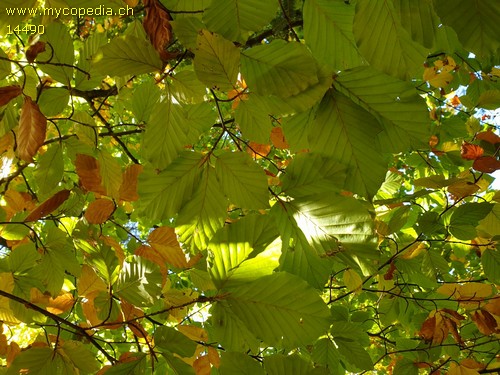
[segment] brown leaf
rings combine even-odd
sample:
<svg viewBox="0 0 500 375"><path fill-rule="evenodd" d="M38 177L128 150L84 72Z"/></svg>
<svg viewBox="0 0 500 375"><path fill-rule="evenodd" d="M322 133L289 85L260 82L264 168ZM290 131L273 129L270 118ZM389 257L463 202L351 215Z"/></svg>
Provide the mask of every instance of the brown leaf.
<svg viewBox="0 0 500 375"><path fill-rule="evenodd" d="M210 375L211 371L210 361L208 357L209 356L204 355L199 357L195 360L193 364L193 368L195 369L196 375Z"/></svg>
<svg viewBox="0 0 500 375"><path fill-rule="evenodd" d="M188 268L188 263L186 257L178 242L174 229L169 227L163 226L165 227L160 227L153 230L148 237L148 242L160 255L167 263L177 268Z"/></svg>
<svg viewBox="0 0 500 375"><path fill-rule="evenodd" d="M487 311L483 309L476 311L472 314L471 318L475 323L479 331L485 335L490 335L494 333L498 332L496 319Z"/></svg>
<svg viewBox="0 0 500 375"><path fill-rule="evenodd" d="M272 147L268 144L260 144L252 141L248 143L247 153L248 153L252 158L259 159L268 155Z"/></svg>
<svg viewBox="0 0 500 375"><path fill-rule="evenodd" d="M394 272L396 271L396 267L393 261L392 263L391 261L389 269L387 271L384 275L384 280L393 280L394 276Z"/></svg>
<svg viewBox="0 0 500 375"><path fill-rule="evenodd" d="M492 173L500 169L500 161L494 157L490 156L484 156L474 160L473 167L473 168L478 171L488 173Z"/></svg>
<svg viewBox="0 0 500 375"><path fill-rule="evenodd" d="M131 165L124 171L123 176L122 183L120 187L119 194L120 199L124 201L136 201L139 197L137 191L137 187L138 177L140 173L141 173L143 169L142 165L136 164Z"/></svg>
<svg viewBox="0 0 500 375"><path fill-rule="evenodd" d="M106 199L97 199L89 204L86 211L84 215L87 220L90 224L102 224L107 221L110 216L111 216L115 209L115 205L112 200Z"/></svg>
<svg viewBox="0 0 500 375"><path fill-rule="evenodd" d="M453 195L456 199L461 199L467 196L469 196L476 193L480 188L479 186L472 182L461 180L458 181L448 186L448 192Z"/></svg>
<svg viewBox="0 0 500 375"><path fill-rule="evenodd" d="M77 154L75 164L77 174L80 180L80 184L86 191L90 191L102 195L106 195L106 191L102 184L98 161L94 158L90 156L82 154Z"/></svg>
<svg viewBox="0 0 500 375"><path fill-rule="evenodd" d="M210 362L214 367L219 368L220 364L220 357L218 351L214 348L210 346L208 348L208 357L210 361Z"/></svg>
<svg viewBox="0 0 500 375"><path fill-rule="evenodd" d="M36 208L25 218L24 222L36 221L39 219L48 215L54 211L69 198L70 190L61 190L46 200Z"/></svg>
<svg viewBox="0 0 500 375"><path fill-rule="evenodd" d="M0 87L0 106L3 106L7 104L13 99L20 95L22 92L22 88L17 85L14 85L10 86Z"/></svg>
<svg viewBox="0 0 500 375"><path fill-rule="evenodd" d="M463 159L470 160L474 160L482 156L485 150L481 147L467 142L463 142L461 148L461 156Z"/></svg>
<svg viewBox="0 0 500 375"><path fill-rule="evenodd" d="M166 61L170 58L170 54L165 50L172 38L172 27L170 23L171 18L168 12L158 0L144 0L144 6L146 10L146 14L143 20L143 26L153 46L159 53L162 60Z"/></svg>
<svg viewBox="0 0 500 375"><path fill-rule="evenodd" d="M500 295L497 295L497 296L489 300L489 301L485 306L484 304L484 309L494 315L500 316Z"/></svg>
<svg viewBox="0 0 500 375"><path fill-rule="evenodd" d="M428 342L432 341L434 334L436 323L436 318L437 317L434 316L427 318L422 325L422 326L418 334L424 341Z"/></svg>
<svg viewBox="0 0 500 375"><path fill-rule="evenodd" d="M500 136L499 136L492 131L491 130L487 130L476 134L476 139L483 140L494 145L498 143L500 143Z"/></svg>
<svg viewBox="0 0 500 375"><path fill-rule="evenodd" d="M275 147L279 149L285 149L289 148L289 145L285 138L283 131L281 127L274 127L271 132L270 139L274 146Z"/></svg>
<svg viewBox="0 0 500 375"><path fill-rule="evenodd" d="M29 163L32 162L34 156L45 141L47 120L40 110L37 104L33 102L29 96L26 96L21 111L17 136L17 151L20 159Z"/></svg>
<svg viewBox="0 0 500 375"><path fill-rule="evenodd" d="M33 63L38 55L46 50L45 46L45 42L41 41L39 41L34 44L30 46L26 52L26 56L27 60L29 63Z"/></svg>

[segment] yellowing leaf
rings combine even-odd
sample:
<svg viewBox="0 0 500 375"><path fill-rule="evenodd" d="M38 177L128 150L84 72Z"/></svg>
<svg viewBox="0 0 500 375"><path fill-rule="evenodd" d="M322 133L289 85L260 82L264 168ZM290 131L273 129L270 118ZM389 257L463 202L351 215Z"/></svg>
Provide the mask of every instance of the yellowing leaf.
<svg viewBox="0 0 500 375"><path fill-rule="evenodd" d="M78 296L86 296L92 293L102 291L106 291L107 287L105 283L96 273L91 267L87 265L83 265L80 278L78 280L77 284Z"/></svg>
<svg viewBox="0 0 500 375"><path fill-rule="evenodd" d="M10 86L0 87L0 107L5 105L9 103L10 101L18 96L22 93L22 88L17 85L13 85L15 86Z"/></svg>
<svg viewBox="0 0 500 375"><path fill-rule="evenodd" d="M106 195L106 191L101 181L101 177L98 163L96 159L90 156L82 154L77 154L75 164L77 174L80 180L81 187L88 191L91 191L102 195Z"/></svg>
<svg viewBox="0 0 500 375"><path fill-rule="evenodd" d="M115 205L112 200L106 199L97 199L89 204L86 211L84 216L90 224L102 224L107 221L114 211L115 209Z"/></svg>
<svg viewBox="0 0 500 375"><path fill-rule="evenodd" d="M281 149L287 149L290 147L288 143L285 138L283 131L281 127L274 127L271 132L271 136L270 137L271 141L276 148Z"/></svg>
<svg viewBox="0 0 500 375"><path fill-rule="evenodd" d="M137 190L138 175L141 173L143 169L142 165L137 164L133 164L127 168L123 174L121 188L120 186L119 194L120 200L127 201L136 201L139 197Z"/></svg>
<svg viewBox="0 0 500 375"><path fill-rule="evenodd" d="M200 356L195 360L193 364L193 368L195 369L196 375L210 375L211 371L210 361L208 357L209 356Z"/></svg>
<svg viewBox="0 0 500 375"><path fill-rule="evenodd" d="M351 269L347 269L344 273L343 277L343 281L349 291L358 292L360 292L363 284L363 282L360 276L355 270Z"/></svg>
<svg viewBox="0 0 500 375"><path fill-rule="evenodd" d="M178 330L190 339L194 341L198 341L205 342L208 340L208 334L206 330L200 327L195 326L191 325L181 325L177 326Z"/></svg>
<svg viewBox="0 0 500 375"><path fill-rule="evenodd" d="M449 85L449 83L453 80L453 76L449 72L443 71L439 72L436 67L427 67L424 71L423 79L433 86L437 88L443 88Z"/></svg>
<svg viewBox="0 0 500 375"><path fill-rule="evenodd" d="M449 375L478 375L480 374L477 370L473 369L471 369L462 365L460 365L454 362L452 362L448 371L446 374Z"/></svg>
<svg viewBox="0 0 500 375"><path fill-rule="evenodd" d="M18 324L19 320L15 316L10 307L10 300L5 297L0 297L0 318L4 323L13 324ZM0 275L0 289L8 293L12 293L14 286L14 278L11 272L2 272Z"/></svg>
<svg viewBox="0 0 500 375"><path fill-rule="evenodd" d="M68 292L64 292L64 293L60 295L55 298L50 298L46 309L50 312L57 315L61 314L70 310L76 302L72 294Z"/></svg>
<svg viewBox="0 0 500 375"><path fill-rule="evenodd" d="M19 128L17 136L17 152L20 159L29 163L32 162L34 156L45 141L47 120L40 110L37 104L33 102L29 96L26 96L21 111L19 123Z"/></svg>
<svg viewBox="0 0 500 375"><path fill-rule="evenodd" d="M188 262L185 255L178 242L174 229L169 227L158 227L149 235L148 240L149 244L158 252L165 261L174 267L179 268L188 268Z"/></svg>

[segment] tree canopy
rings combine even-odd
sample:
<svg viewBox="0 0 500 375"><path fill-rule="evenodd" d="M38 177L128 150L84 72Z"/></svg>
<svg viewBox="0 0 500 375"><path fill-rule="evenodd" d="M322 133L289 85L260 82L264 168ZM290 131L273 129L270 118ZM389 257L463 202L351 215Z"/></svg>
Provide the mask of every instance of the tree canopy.
<svg viewBox="0 0 500 375"><path fill-rule="evenodd" d="M478 374L499 372L500 304L500 194L495 190L493 173L500 169L499 109L500 105L500 2L495 0L110 0L2 0L0 18L0 374L204 374L337 375L349 373L406 375L429 374Z"/></svg>

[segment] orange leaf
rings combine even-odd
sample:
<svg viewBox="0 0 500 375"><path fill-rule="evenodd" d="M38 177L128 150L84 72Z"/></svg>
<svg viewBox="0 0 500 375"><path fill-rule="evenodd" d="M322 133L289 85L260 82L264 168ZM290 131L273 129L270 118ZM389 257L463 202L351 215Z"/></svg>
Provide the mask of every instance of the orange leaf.
<svg viewBox="0 0 500 375"><path fill-rule="evenodd" d="M32 101L30 97L26 96L21 111L17 136L17 142L18 146L17 151L20 159L29 163L32 162L34 156L45 141L47 120L40 110L37 104Z"/></svg>
<svg viewBox="0 0 500 375"><path fill-rule="evenodd" d="M22 89L20 86L16 85L12 85L10 86L0 87L0 106L3 106L7 104L22 93Z"/></svg>
<svg viewBox="0 0 500 375"><path fill-rule="evenodd" d="M39 219L48 215L54 211L68 199L70 194L70 190L61 190L46 200L36 208L25 218L24 222L36 221Z"/></svg>
<svg viewBox="0 0 500 375"><path fill-rule="evenodd" d="M500 316L500 295L495 296L497 297L491 299L484 307L484 309L494 315Z"/></svg>
<svg viewBox="0 0 500 375"><path fill-rule="evenodd" d="M473 168L478 171L486 173L492 173L500 169L500 161L497 159L491 156L484 156L476 159L473 163Z"/></svg>
<svg viewBox="0 0 500 375"><path fill-rule="evenodd" d="M26 52L26 56L27 60L29 63L33 63L38 55L46 50L45 47L45 42L39 41L29 47Z"/></svg>
<svg viewBox="0 0 500 375"><path fill-rule="evenodd" d="M172 38L172 27L170 23L171 18L168 12L158 0L144 0L144 6L146 10L146 14L143 20L143 26L152 44L159 54L162 60L166 61L170 58L170 54L165 50Z"/></svg>
<svg viewBox="0 0 500 375"><path fill-rule="evenodd" d="M500 136L499 136L492 131L491 130L487 130L476 134L476 139L483 140L494 145L498 143L500 143Z"/></svg>
<svg viewBox="0 0 500 375"><path fill-rule="evenodd" d="M275 147L279 149L285 149L289 148L289 145L285 138L283 131L281 127L274 127L271 132L270 139L274 146Z"/></svg>
<svg viewBox="0 0 500 375"><path fill-rule="evenodd" d="M195 369L196 375L210 375L211 371L210 361L208 357L209 356L201 356L195 360L193 364L193 368Z"/></svg>
<svg viewBox="0 0 500 375"><path fill-rule="evenodd" d="M152 247L145 245L141 245L135 250L134 254L140 256L153 262L158 265L159 265L161 274L162 274L164 280L166 280L167 272L166 261L163 257L157 250Z"/></svg>
<svg viewBox="0 0 500 375"><path fill-rule="evenodd" d="M220 364L220 357L218 351L214 348L210 346L208 348L208 357L210 361L210 362L214 367L219 368Z"/></svg>
<svg viewBox="0 0 500 375"><path fill-rule="evenodd" d="M98 161L94 158L90 156L82 154L77 154L75 164L77 174L80 180L81 185L86 191L90 191L99 194L106 195L106 191L102 184Z"/></svg>
<svg viewBox="0 0 500 375"><path fill-rule="evenodd" d="M188 268L188 263L186 257L178 242L174 229L169 227L163 226L165 227L160 227L153 230L148 237L148 242L160 255L167 263L177 268Z"/></svg>
<svg viewBox="0 0 500 375"><path fill-rule="evenodd" d="M271 149L271 146L267 144L260 144L252 141L248 143L247 153L251 155L252 158L259 159L268 155Z"/></svg>
<svg viewBox="0 0 500 375"><path fill-rule="evenodd" d="M111 216L115 209L115 205L112 200L106 199L97 199L89 204L85 213L85 217L89 223L94 224L102 224L107 221L110 216Z"/></svg>
<svg viewBox="0 0 500 375"><path fill-rule="evenodd" d="M7 203L8 210L6 210L9 218L18 212L30 210L34 209L35 205L30 195L26 193L22 193L15 190L10 189L5 192L3 197Z"/></svg>
<svg viewBox="0 0 500 375"><path fill-rule="evenodd" d="M482 156L485 150L481 147L467 142L463 142L461 148L461 156L463 159L470 160L474 160Z"/></svg>
<svg viewBox="0 0 500 375"><path fill-rule="evenodd" d="M66 292L54 298L50 298L46 310L54 314L58 315L70 310L76 302L71 293Z"/></svg>
<svg viewBox="0 0 500 375"><path fill-rule="evenodd" d="M0 154L2 154L8 150L12 149L14 145L14 139L12 133L8 132L10 133L5 134L4 136L0 137Z"/></svg>
<svg viewBox="0 0 500 375"><path fill-rule="evenodd" d="M7 349L6 359L7 363L7 367L9 367L12 363L17 355L20 354L21 350L19 346L16 342L12 341Z"/></svg>
<svg viewBox="0 0 500 375"><path fill-rule="evenodd" d="M105 291L108 289L105 283L96 273L93 268L87 265L83 265L80 278L78 279L77 284L78 296L86 296L94 292Z"/></svg>
<svg viewBox="0 0 500 375"><path fill-rule="evenodd" d="M131 165L124 171L123 176L122 183L120 187L119 194L119 198L124 201L136 201L139 197L137 191L137 187L138 177L140 173L141 173L143 169L142 165L136 164Z"/></svg>

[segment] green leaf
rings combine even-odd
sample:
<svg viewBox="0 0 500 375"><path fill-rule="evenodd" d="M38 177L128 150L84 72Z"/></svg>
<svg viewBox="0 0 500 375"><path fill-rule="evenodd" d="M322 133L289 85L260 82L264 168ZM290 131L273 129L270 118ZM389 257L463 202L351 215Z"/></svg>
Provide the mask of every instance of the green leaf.
<svg viewBox="0 0 500 375"><path fill-rule="evenodd" d="M81 240L76 240L76 246L79 247L88 254L88 264L92 265L102 278L109 284L113 284L118 276L119 268L118 259L113 249L107 245L102 245L97 247L93 247L85 241Z"/></svg>
<svg viewBox="0 0 500 375"><path fill-rule="evenodd" d="M69 100L69 93L67 89L63 88L53 88L49 89L43 90L39 98L38 104L43 114L47 117L52 117L58 115L64 111L68 104Z"/></svg>
<svg viewBox="0 0 500 375"><path fill-rule="evenodd" d="M335 375L344 374L345 370L340 368L340 354L337 348L333 342L328 338L322 338L314 344L312 354L312 358L316 363L327 366L331 373Z"/></svg>
<svg viewBox="0 0 500 375"><path fill-rule="evenodd" d="M153 107L150 120L147 125L143 140L143 151L146 158L152 165L152 166L161 170L165 169L178 155L189 142L187 134L188 130L186 123L186 115L185 110L182 106L175 104L170 100L166 100Z"/></svg>
<svg viewBox="0 0 500 375"><path fill-rule="evenodd" d="M69 32L65 25L61 23L50 23L46 28L41 40L46 42L46 51L39 54L36 60L39 68L54 79L68 86L73 77L74 51L73 42Z"/></svg>
<svg viewBox="0 0 500 375"><path fill-rule="evenodd" d="M255 337L255 333L250 330L238 317L234 315L228 302L223 300L212 305L212 307L210 311L212 318L213 335L215 340L221 344L225 349L230 351L247 352L248 350L257 351L260 341Z"/></svg>
<svg viewBox="0 0 500 375"><path fill-rule="evenodd" d="M242 353L236 352L226 352L228 351L222 353L219 371L221 375L231 375L235 374L248 375L264 375L265 373L264 369L258 362L247 355Z"/></svg>
<svg viewBox="0 0 500 375"><path fill-rule="evenodd" d="M251 332L271 345L283 345L287 347L293 347L311 342L325 332L329 324L330 314L326 305L314 289L309 286L306 282L295 276L283 272L279 272L256 280L237 288L231 290L231 294L226 299L232 313L242 321Z"/></svg>
<svg viewBox="0 0 500 375"><path fill-rule="evenodd" d="M231 202L241 207L253 209L265 208L269 206L269 198L267 188L267 179L264 172L251 158L247 153L239 152L225 152L217 157L216 168L217 177L224 192Z"/></svg>
<svg viewBox="0 0 500 375"><path fill-rule="evenodd" d="M375 237L373 229L373 221L370 212L364 204L354 198L337 195L316 195L294 200L287 204L293 214L299 228L303 231L311 246L317 249L322 249L327 254L334 250L340 246L344 249L353 249L366 247L375 249Z"/></svg>
<svg viewBox="0 0 500 375"><path fill-rule="evenodd" d="M346 168L340 164L335 159L326 157L315 153L301 153L296 155L287 167L286 172L282 179L282 191L291 196L298 198L309 195L326 193L337 192L342 188L342 184L338 182L346 180Z"/></svg>
<svg viewBox="0 0 500 375"><path fill-rule="evenodd" d="M80 342L72 340L67 340L62 344L61 348L70 361L76 369L78 369L80 374L93 374L100 369L100 364L95 356L95 354L88 350L88 346Z"/></svg>
<svg viewBox="0 0 500 375"><path fill-rule="evenodd" d="M268 375L308 375L312 369L311 364L303 359L297 355L293 355L287 356L279 354L275 354L264 359L264 366Z"/></svg>
<svg viewBox="0 0 500 375"><path fill-rule="evenodd" d="M244 42L252 32L260 29L266 25L273 19L277 12L278 8L278 4L274 2L265 0L219 0L212 3L203 14L203 20L209 29L222 35L226 38L233 41Z"/></svg>
<svg viewBox="0 0 500 375"><path fill-rule="evenodd" d="M279 249L272 241L277 237L277 233L269 217L263 217L259 215L248 215L232 225L220 230L209 245L208 270L214 283L219 289L233 287L255 280L263 276L271 274L278 265Z"/></svg>
<svg viewBox="0 0 500 375"><path fill-rule="evenodd" d="M460 40L466 49L473 52L481 58L485 58L487 55L496 53L500 46L500 42L498 38L498 26L500 23L500 4L494 0L485 0L478 2L472 2L465 0L454 1L452 0L444 0L440 1L434 1L434 7L443 24L450 26L455 30Z"/></svg>
<svg viewBox="0 0 500 375"><path fill-rule="evenodd" d="M387 165L377 141L378 136L382 129L375 118L369 113L341 93L335 92L329 92L324 98L319 107L314 120L309 127L309 142L311 150L321 153L346 166L349 172L343 182L339 187L371 198L379 188L383 181L386 173Z"/></svg>
<svg viewBox="0 0 500 375"><path fill-rule="evenodd" d="M492 250L494 249L486 249L481 256L481 261L485 275L491 283L500 284L500 252L498 249Z"/></svg>
<svg viewBox="0 0 500 375"><path fill-rule="evenodd" d="M46 152L40 156L34 174L39 187L39 191L42 196L48 197L51 192L56 188L63 177L64 173L64 162L62 148L59 143L54 143L48 147Z"/></svg>
<svg viewBox="0 0 500 375"><path fill-rule="evenodd" d="M312 286L318 289L322 289L324 287L332 268L332 263L321 257L317 250L309 244L304 234L299 228L291 213L280 205L275 205L271 211L272 217L276 220L276 224L280 232L282 243L282 255L280 259L280 270L285 271L298 276L306 281Z"/></svg>
<svg viewBox="0 0 500 375"><path fill-rule="evenodd" d="M406 358L401 358L403 359L398 360L395 366L394 365L393 375L417 375L419 374L419 370L415 365L414 361L411 360Z"/></svg>
<svg viewBox="0 0 500 375"><path fill-rule="evenodd" d="M409 0L402 0L400 1L395 1L394 4L395 10L399 15L402 27L407 31L413 41L417 42L427 48L431 48L434 46L440 22L433 8L432 0L415 1Z"/></svg>
<svg viewBox="0 0 500 375"><path fill-rule="evenodd" d="M300 43L292 42L288 43L282 40L275 40L270 43L253 47L242 52L242 74L250 90L262 95L275 95L282 98L286 98L298 94L319 82L318 75L318 67L313 57L306 47Z"/></svg>
<svg viewBox="0 0 500 375"><path fill-rule="evenodd" d="M264 97L251 94L248 100L243 100L238 103L238 107L236 108L234 117L244 136L248 139L255 142L263 144L268 144L270 135L272 128L272 122L270 116L271 112Z"/></svg>
<svg viewBox="0 0 500 375"><path fill-rule="evenodd" d="M190 70L185 70L177 73L171 77L172 83L169 88L172 94L179 102L192 104L199 103L203 102L206 95L207 94L205 85L198 79L196 73Z"/></svg>
<svg viewBox="0 0 500 375"><path fill-rule="evenodd" d="M227 214L226 210L228 204L227 199L224 195L215 174L215 170L211 167L207 167L204 171L197 189L188 203L182 208L176 221L176 231L181 242L194 249L203 250L207 248L209 242L218 230L222 228Z"/></svg>
<svg viewBox="0 0 500 375"><path fill-rule="evenodd" d="M168 351L172 353L178 354L182 357L191 357L194 355L197 345L196 341L193 341L183 334L177 330L173 328L164 326L161 326L156 329L154 336L154 341L156 346L160 349Z"/></svg>
<svg viewBox="0 0 500 375"><path fill-rule="evenodd" d="M36 250L34 244L24 244L17 247L16 251L12 252L9 258L10 264L10 270L12 273L21 275L32 269L37 263L41 256Z"/></svg>
<svg viewBox="0 0 500 375"><path fill-rule="evenodd" d="M409 80L416 77L420 77L422 73L422 65L426 58L427 52L425 48L412 40L406 29L401 25L401 19L392 2L387 2L364 0L358 0L356 4L356 9L353 26L353 32L360 52L373 67L385 73L404 80Z"/></svg>
<svg viewBox="0 0 500 375"><path fill-rule="evenodd" d="M369 370L373 369L373 362L368 353L363 347L362 345L355 341L354 342L351 338L337 337L334 340L337 346L340 353L349 363L355 367L360 370Z"/></svg>
<svg viewBox="0 0 500 375"><path fill-rule="evenodd" d="M306 43L319 61L326 64L335 69L348 69L363 64L363 60L357 48L352 31L355 7L340 0L310 0L305 2L303 10L304 26L304 36Z"/></svg>
<svg viewBox="0 0 500 375"><path fill-rule="evenodd" d="M106 191L107 195L115 199L118 199L120 194L120 189L122 182L123 177L122 176L121 166L117 159L112 156L108 151L104 150L98 150L98 157L99 169L103 185Z"/></svg>
<svg viewBox="0 0 500 375"><path fill-rule="evenodd" d="M166 218L175 216L191 197L194 192L200 177L202 171L201 164L203 160L201 154L192 152L185 151L164 170L159 173L151 167L146 167L143 173L139 177L139 184L138 189L140 198L139 201L139 211L152 220L161 220Z"/></svg>
<svg viewBox="0 0 500 375"><path fill-rule="evenodd" d="M92 67L98 74L114 76L136 75L153 72L161 70L163 64L158 53L150 43L137 37L131 35L117 36L109 43L101 47L97 53L93 56Z"/></svg>
<svg viewBox="0 0 500 375"><path fill-rule="evenodd" d="M486 202L480 203L468 203L461 205L455 209L450 219L449 228L452 235L461 240L471 240L477 236L477 232L476 228L478 225L480 220L484 219L493 209L494 205Z"/></svg>
<svg viewBox="0 0 500 375"><path fill-rule="evenodd" d="M201 20L195 17L178 17L170 23L176 35L185 47L191 50L195 50L197 47L197 41L199 33L202 29L205 29L205 25L201 21Z"/></svg>
<svg viewBox="0 0 500 375"><path fill-rule="evenodd" d="M143 353L134 353L128 358L128 362L116 364L106 370L106 375L141 375L146 372L147 360L147 355Z"/></svg>
<svg viewBox="0 0 500 375"><path fill-rule="evenodd" d="M82 47L79 52L79 58L77 66L79 69L76 70L75 77L75 88L82 90L88 90L99 86L104 76L95 73L92 69L92 58L99 50L99 48L107 43L106 33L94 33L85 40Z"/></svg>
<svg viewBox="0 0 500 375"><path fill-rule="evenodd" d="M130 103L131 110L135 117L138 123L148 123L147 131L150 126L149 120L152 112L159 107L158 103L160 99L161 92L158 88L152 81L149 80L139 85L135 90L133 97Z"/></svg>
<svg viewBox="0 0 500 375"><path fill-rule="evenodd" d="M227 91L233 89L238 77L240 56L237 48L229 41L219 35L206 30L201 30L197 39L197 47L193 64L196 73L199 80L207 85L207 87L218 90Z"/></svg>
<svg viewBox="0 0 500 375"><path fill-rule="evenodd" d="M133 258L124 263L119 275L117 282L114 286L113 291L116 295L124 299L135 306L149 306L153 305L155 301L161 293L161 274L158 266L138 256L134 256Z"/></svg>
<svg viewBox="0 0 500 375"><path fill-rule="evenodd" d="M381 149L387 152L396 152L405 151L411 148L422 147L426 146L430 135L429 130L429 117L426 103L417 93L413 85L377 71L370 67L359 67L342 73L336 80L335 87L376 117L385 129L379 136Z"/></svg>
<svg viewBox="0 0 500 375"><path fill-rule="evenodd" d="M0 48L0 80L2 80L6 77L11 73L11 64L8 60L7 62L8 57L4 51L4 50ZM0 23L3 28L3 23L0 22ZM0 13L1 15L1 10Z"/></svg>
<svg viewBox="0 0 500 375"><path fill-rule="evenodd" d="M500 107L500 90L489 90L482 92L478 100L477 106L488 110L495 110Z"/></svg>
<svg viewBox="0 0 500 375"><path fill-rule="evenodd" d="M63 361L61 360L61 356L56 354L50 347L34 347L20 353L15 358L8 370L6 374L9 375L15 375L20 373L22 369L28 369L30 374L40 375L73 373L72 368L65 368Z"/></svg>

